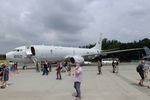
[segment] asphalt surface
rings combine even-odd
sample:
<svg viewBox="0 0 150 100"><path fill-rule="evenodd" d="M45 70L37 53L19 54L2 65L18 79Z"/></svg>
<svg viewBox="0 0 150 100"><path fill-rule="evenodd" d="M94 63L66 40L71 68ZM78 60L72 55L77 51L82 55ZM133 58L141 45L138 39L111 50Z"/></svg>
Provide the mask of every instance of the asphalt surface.
<svg viewBox="0 0 150 100"><path fill-rule="evenodd" d="M119 67L119 73L112 73L112 67L110 66L103 66L102 69L102 73L101 75L97 75L97 66L92 66L94 65L88 66L83 66L83 80L81 86L82 100L149 100L150 98L150 90L146 87L142 87L137 85L138 81L139 82L140 78L137 72L136 73L136 68L137 64L131 64L127 63L129 64L120 64ZM75 99L74 95L75 91L73 87L73 81L72 76L68 76L68 73L62 73L62 80L56 80L56 73L55 68L52 68L52 72L50 72L48 76L42 76L42 72L36 72L35 69L19 70L19 74L12 74L10 75L9 86L4 89L0 89L0 100L75 100ZM150 79L148 82L144 82L145 85L150 85ZM72 68L72 73L74 69L75 68Z"/></svg>

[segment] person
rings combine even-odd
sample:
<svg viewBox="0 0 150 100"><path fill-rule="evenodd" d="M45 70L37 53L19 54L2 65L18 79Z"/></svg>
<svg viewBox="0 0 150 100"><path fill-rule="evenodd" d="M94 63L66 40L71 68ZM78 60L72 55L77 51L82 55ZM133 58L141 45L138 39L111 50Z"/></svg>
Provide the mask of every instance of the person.
<svg viewBox="0 0 150 100"><path fill-rule="evenodd" d="M65 72L67 71L67 68L68 62L66 61L62 63L62 70L60 71Z"/></svg>
<svg viewBox="0 0 150 100"><path fill-rule="evenodd" d="M144 80L146 80L147 81L147 85L148 85L148 74L150 67L149 63L148 65L147 63L146 60L143 66L145 67L143 67L144 73Z"/></svg>
<svg viewBox="0 0 150 100"><path fill-rule="evenodd" d="M119 71L119 59L116 59L116 73L120 72Z"/></svg>
<svg viewBox="0 0 150 100"><path fill-rule="evenodd" d="M68 76L71 76L71 62L69 62L67 68Z"/></svg>
<svg viewBox="0 0 150 100"><path fill-rule="evenodd" d="M49 72L53 71L52 70L52 67L50 63L48 62L47 66L48 65Z"/></svg>
<svg viewBox="0 0 150 100"><path fill-rule="evenodd" d="M98 63L98 75L102 74L101 68L102 66L102 62L99 58Z"/></svg>
<svg viewBox="0 0 150 100"><path fill-rule="evenodd" d="M2 84L1 88L9 87L8 86L7 82L9 79L9 70L8 66L4 64L3 67L3 73L2 80Z"/></svg>
<svg viewBox="0 0 150 100"><path fill-rule="evenodd" d="M3 69L1 65L0 66L0 81L2 81L3 71Z"/></svg>
<svg viewBox="0 0 150 100"><path fill-rule="evenodd" d="M83 73L82 68L79 63L76 63L75 71L73 75L74 75L74 87L76 91L77 95L76 96L75 95L76 99L81 99L81 92L80 88L82 79L82 75Z"/></svg>
<svg viewBox="0 0 150 100"><path fill-rule="evenodd" d="M14 71L17 73L19 73L18 68L18 63L16 63L18 62L14 63Z"/></svg>
<svg viewBox="0 0 150 100"><path fill-rule="evenodd" d="M14 64L11 64L10 67L10 71L14 73L15 73L15 69Z"/></svg>
<svg viewBox="0 0 150 100"><path fill-rule="evenodd" d="M144 68L143 70L145 62L143 59L139 65L138 65L136 69L139 74L141 78L141 79L138 84L141 86L143 86L144 78Z"/></svg>
<svg viewBox="0 0 150 100"><path fill-rule="evenodd" d="M48 66L46 60L43 65L43 74L41 75L46 75L44 74L48 75Z"/></svg>
<svg viewBox="0 0 150 100"><path fill-rule="evenodd" d="M56 72L57 77L56 80L59 80L57 79L61 80L62 79L61 75L62 63L61 62L59 63L58 61L56 69L57 74Z"/></svg>
<svg viewBox="0 0 150 100"><path fill-rule="evenodd" d="M113 72L114 74L115 72L116 64L114 59L112 62Z"/></svg>

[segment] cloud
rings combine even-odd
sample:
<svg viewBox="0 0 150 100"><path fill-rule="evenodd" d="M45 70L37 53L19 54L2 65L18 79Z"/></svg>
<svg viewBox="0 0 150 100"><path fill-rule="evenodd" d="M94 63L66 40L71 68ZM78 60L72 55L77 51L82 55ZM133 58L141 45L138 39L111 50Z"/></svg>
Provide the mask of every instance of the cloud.
<svg viewBox="0 0 150 100"><path fill-rule="evenodd" d="M95 43L98 38L100 33L103 33L104 38L120 40L120 41L125 42L137 40L146 37L150 37L149 30L150 32L149 26L150 14L149 9L150 11L150 1L148 0L110 0L52 0L12 0L14 1L8 0L1 0L0 3L0 46L3 47L0 52L5 53L6 49L10 50L18 46L28 44L26 45L33 44L48 44L53 45L72 46L76 46L83 45L91 43ZM127 36L129 38L123 38Z"/></svg>

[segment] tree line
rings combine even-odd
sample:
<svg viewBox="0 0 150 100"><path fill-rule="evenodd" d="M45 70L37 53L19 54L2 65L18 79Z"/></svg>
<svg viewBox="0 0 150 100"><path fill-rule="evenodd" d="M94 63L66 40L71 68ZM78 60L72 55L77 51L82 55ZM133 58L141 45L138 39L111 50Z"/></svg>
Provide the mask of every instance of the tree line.
<svg viewBox="0 0 150 100"><path fill-rule="evenodd" d="M6 55L4 54L0 54L0 60L5 60L6 59Z"/></svg>
<svg viewBox="0 0 150 100"><path fill-rule="evenodd" d="M146 46L150 48L150 39L146 38L142 39L143 40L136 41L125 43L121 43L120 41L116 40L109 40L106 38L105 37L102 41L102 50L116 49L120 50L125 49L140 48L144 48L142 47ZM89 45L79 46L79 48L91 48L95 46L95 44L87 44Z"/></svg>

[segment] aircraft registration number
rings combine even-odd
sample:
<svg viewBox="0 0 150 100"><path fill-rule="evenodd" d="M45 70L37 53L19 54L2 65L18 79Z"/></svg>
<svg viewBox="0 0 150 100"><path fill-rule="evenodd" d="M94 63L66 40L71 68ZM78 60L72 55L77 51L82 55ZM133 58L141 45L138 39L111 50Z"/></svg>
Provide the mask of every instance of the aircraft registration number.
<svg viewBox="0 0 150 100"><path fill-rule="evenodd" d="M22 55L14 55L14 58L22 58Z"/></svg>

